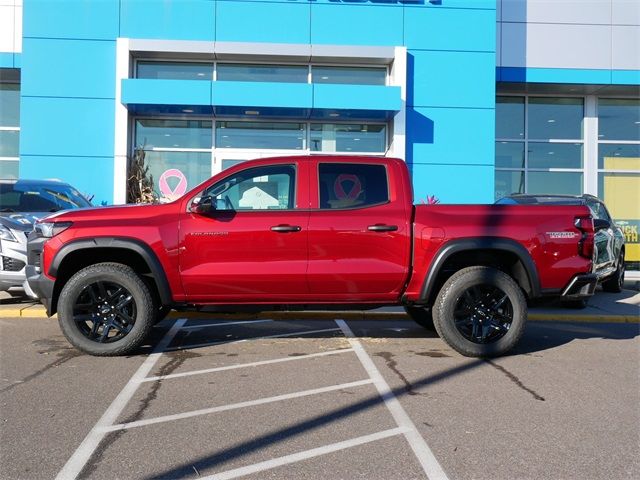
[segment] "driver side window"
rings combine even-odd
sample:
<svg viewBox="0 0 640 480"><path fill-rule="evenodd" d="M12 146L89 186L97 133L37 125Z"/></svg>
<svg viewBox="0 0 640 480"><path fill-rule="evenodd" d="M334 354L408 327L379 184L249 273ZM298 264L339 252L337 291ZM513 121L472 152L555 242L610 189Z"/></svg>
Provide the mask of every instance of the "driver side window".
<svg viewBox="0 0 640 480"><path fill-rule="evenodd" d="M241 171L211 186L204 192L204 196L211 196L216 210L240 211L255 210L285 210L294 208L295 186L295 167L291 165L276 165L274 166L256 167Z"/></svg>

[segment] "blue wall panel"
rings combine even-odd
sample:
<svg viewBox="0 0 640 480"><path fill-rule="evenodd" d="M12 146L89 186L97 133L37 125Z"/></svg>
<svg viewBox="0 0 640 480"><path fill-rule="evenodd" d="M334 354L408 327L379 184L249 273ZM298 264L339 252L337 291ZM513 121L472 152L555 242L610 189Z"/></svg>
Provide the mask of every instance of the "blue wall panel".
<svg viewBox="0 0 640 480"><path fill-rule="evenodd" d="M350 85L315 84L313 87L313 108L334 109L374 110L389 111L399 111L402 105L400 87L394 86Z"/></svg>
<svg viewBox="0 0 640 480"><path fill-rule="evenodd" d="M376 5L314 4L311 8L311 43L315 44L354 45L373 45L398 46L403 44L403 9L402 5L384 6Z"/></svg>
<svg viewBox="0 0 640 480"><path fill-rule="evenodd" d="M23 69L25 73L22 80L22 94L26 96L92 97L103 98L115 98L115 41L63 40L25 38L23 48L25 53Z"/></svg>
<svg viewBox="0 0 640 480"><path fill-rule="evenodd" d="M309 14L310 6L307 2L291 3L277 3L234 1L221 1L216 3L216 41L287 43L308 43L310 36Z"/></svg>
<svg viewBox="0 0 640 480"><path fill-rule="evenodd" d="M23 37L39 37L85 39L99 39L114 40L118 35L119 13L119 2L114 0L99 0L95 1L77 0L28 0L24 2L23 27Z"/></svg>
<svg viewBox="0 0 640 480"><path fill-rule="evenodd" d="M611 83L618 85L640 85L640 71L636 70L613 70Z"/></svg>
<svg viewBox="0 0 640 480"><path fill-rule="evenodd" d="M473 165L494 165L495 113L494 109L431 108L409 108L407 112L407 162L411 164L450 164Z"/></svg>
<svg viewBox="0 0 640 480"><path fill-rule="evenodd" d="M407 102L410 106L433 106L487 108L493 108L495 104L495 53L463 52L409 51L408 56L408 74L409 80Z"/></svg>
<svg viewBox="0 0 640 480"><path fill-rule="evenodd" d="M122 0L120 16L120 36L132 38L187 40L215 40L215 2L210 0L165 0L160 2L156 0Z"/></svg>
<svg viewBox="0 0 640 480"><path fill-rule="evenodd" d="M103 157L99 158L46 156L38 156L22 155L20 163L20 178L53 179L59 179L72 185L80 192L89 196L93 195L92 203L98 207L102 202L113 203L113 195L114 163L113 157Z"/></svg>
<svg viewBox="0 0 640 480"><path fill-rule="evenodd" d="M443 203L494 203L494 166L447 165L413 165L412 170L415 203L419 203L431 195L435 195Z"/></svg>
<svg viewBox="0 0 640 480"><path fill-rule="evenodd" d="M496 17L495 10L442 9L417 7L407 7L404 12L404 44L411 49L474 51L483 51L494 52L496 47ZM452 34L452 25L455 25L456 34Z"/></svg>
<svg viewBox="0 0 640 480"><path fill-rule="evenodd" d="M211 105L211 86L212 82L208 81L194 80L168 80L146 79L123 79L122 86L121 100L123 104L194 105Z"/></svg>
<svg viewBox="0 0 640 480"><path fill-rule="evenodd" d="M15 54L11 53L0 52L0 68L14 68L14 55Z"/></svg>
<svg viewBox="0 0 640 480"><path fill-rule="evenodd" d="M63 156L112 156L114 151L114 101L97 99L45 98L26 97L21 98L21 130L20 155ZM89 163L85 174L93 175Z"/></svg>

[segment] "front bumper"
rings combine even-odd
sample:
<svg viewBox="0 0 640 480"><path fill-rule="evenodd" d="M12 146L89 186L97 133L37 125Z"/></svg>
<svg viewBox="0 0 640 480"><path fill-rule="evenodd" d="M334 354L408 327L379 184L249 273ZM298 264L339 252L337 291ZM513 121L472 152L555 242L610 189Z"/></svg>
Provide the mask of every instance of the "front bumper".
<svg viewBox="0 0 640 480"><path fill-rule="evenodd" d="M42 271L41 259L44 242L49 239L39 237L34 238L30 238L27 245L27 259L28 263L25 268L26 278L26 282L35 295L45 307L49 317L52 312L52 301L54 290L55 281L45 275Z"/></svg>
<svg viewBox="0 0 640 480"><path fill-rule="evenodd" d="M561 294L563 298L572 299L577 299L592 296L595 292L598 281L596 274L592 273L586 274L579 274L573 277L572 279L564 289Z"/></svg>

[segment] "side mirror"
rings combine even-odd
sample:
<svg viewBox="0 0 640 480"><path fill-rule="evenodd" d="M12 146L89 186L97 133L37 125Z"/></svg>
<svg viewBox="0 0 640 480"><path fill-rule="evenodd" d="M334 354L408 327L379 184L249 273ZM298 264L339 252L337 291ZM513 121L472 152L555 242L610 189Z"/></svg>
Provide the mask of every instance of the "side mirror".
<svg viewBox="0 0 640 480"><path fill-rule="evenodd" d="M215 204L211 196L202 196L198 202L192 202L189 209L191 213L200 214L206 214L211 212L215 210Z"/></svg>
<svg viewBox="0 0 640 480"><path fill-rule="evenodd" d="M607 220L603 219L594 219L594 227L595 231L604 230L608 229L611 227L611 223Z"/></svg>

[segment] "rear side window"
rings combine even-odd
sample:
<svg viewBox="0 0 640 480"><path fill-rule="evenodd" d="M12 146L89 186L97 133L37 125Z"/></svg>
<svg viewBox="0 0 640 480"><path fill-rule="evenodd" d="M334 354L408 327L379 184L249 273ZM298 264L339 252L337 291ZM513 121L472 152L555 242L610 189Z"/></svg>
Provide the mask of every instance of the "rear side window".
<svg viewBox="0 0 640 480"><path fill-rule="evenodd" d="M320 163L319 168L319 209L333 209L358 208L385 203L389 200L387 173L385 165L350 164L346 163Z"/></svg>

